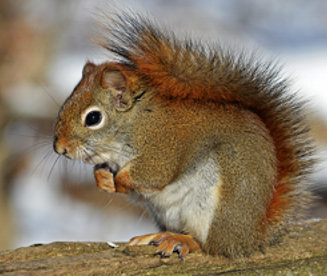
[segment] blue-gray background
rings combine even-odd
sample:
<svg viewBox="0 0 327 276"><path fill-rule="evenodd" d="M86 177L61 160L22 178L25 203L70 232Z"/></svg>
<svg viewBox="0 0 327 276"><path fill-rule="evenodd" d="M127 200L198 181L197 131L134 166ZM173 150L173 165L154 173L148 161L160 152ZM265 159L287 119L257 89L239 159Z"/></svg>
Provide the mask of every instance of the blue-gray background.
<svg viewBox="0 0 327 276"><path fill-rule="evenodd" d="M141 206L136 207L122 196L113 196L98 192L93 179L91 166L61 159L57 161L52 149L51 133L58 108L80 79L82 68L86 60L101 62L106 60L106 53L91 42L88 36L94 32L97 11L104 9L110 11L114 6L133 8L140 11L146 10L159 21L163 22L182 35L186 32L207 41L219 41L227 47L243 48L259 52L263 59L275 58L284 66L284 74L292 79L294 86L306 99L310 99L309 110L313 134L320 146L319 152L322 162L313 178L322 197L327 194L327 171L325 166L327 138L327 2L323 0L274 0L237 0L167 1L161 0L107 1L2 0L0 6L0 126L1 134L0 157L0 249L61 240L80 241L126 241L132 236L156 231L156 227ZM310 210L309 217L327 217L326 202L320 199L318 207Z"/></svg>

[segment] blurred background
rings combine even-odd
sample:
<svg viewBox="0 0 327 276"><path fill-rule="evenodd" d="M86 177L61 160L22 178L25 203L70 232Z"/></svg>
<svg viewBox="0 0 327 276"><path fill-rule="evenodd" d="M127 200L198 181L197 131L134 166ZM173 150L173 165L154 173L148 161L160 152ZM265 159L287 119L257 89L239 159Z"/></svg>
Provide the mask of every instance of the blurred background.
<svg viewBox="0 0 327 276"><path fill-rule="evenodd" d="M88 60L98 63L106 60L106 53L91 42L88 36L94 32L96 9L111 9L112 1L1 0L0 5L0 211L0 250L56 241L127 241L130 237L156 231L156 227L142 206L135 207L122 196L102 193L96 189L91 166L58 158L52 149L52 131L55 119L60 106L80 79L83 65ZM219 41L224 45L256 50L269 59L274 58L284 65L284 75L292 78L295 90L299 90L303 97L310 100L309 111L313 135L319 144L319 152L322 162L312 180L320 197L307 216L316 218L327 217L327 168L326 164L327 128L327 0L277 0L273 1L265 0L173 0L123 0L118 6L134 7L141 11L145 9L159 21L167 23L174 31L182 33L186 31L205 40Z"/></svg>

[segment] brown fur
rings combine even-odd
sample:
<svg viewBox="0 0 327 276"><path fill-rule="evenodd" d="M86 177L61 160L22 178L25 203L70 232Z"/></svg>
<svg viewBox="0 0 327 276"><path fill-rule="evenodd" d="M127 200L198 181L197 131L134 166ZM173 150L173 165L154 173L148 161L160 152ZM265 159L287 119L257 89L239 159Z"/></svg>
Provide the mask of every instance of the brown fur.
<svg viewBox="0 0 327 276"><path fill-rule="evenodd" d="M89 63L84 67L83 78L59 113L54 142L57 153L70 152L68 157L74 158L76 149L71 146L71 139L79 140L74 145L90 142L101 153L101 144L108 146L112 143L123 141L135 151L134 157L116 175L115 184L118 191L125 193L138 192L144 195L162 191L185 176L192 174L192 168L204 166L206 156L211 157L217 166L210 174L215 175L219 172L219 183L215 183L217 206L209 228L207 239L201 242L203 250L209 253L234 257L247 255L269 243L274 242L289 220L300 217L310 198L306 179L313 165L312 148L303 114L302 102L289 92L287 81L281 79L277 69L271 65L261 65L250 58L224 51L220 48L201 44L189 39L179 40L175 35L142 16L121 13L107 18L103 25L104 32L96 41L116 56L118 61L97 66ZM93 103L104 107L110 123L102 133L96 134L87 130L74 128L82 111ZM196 229L185 228L177 232L193 235L199 239ZM159 226L166 230L166 225L154 214ZM70 105L78 105L74 111ZM97 177L101 182L101 171Z"/></svg>

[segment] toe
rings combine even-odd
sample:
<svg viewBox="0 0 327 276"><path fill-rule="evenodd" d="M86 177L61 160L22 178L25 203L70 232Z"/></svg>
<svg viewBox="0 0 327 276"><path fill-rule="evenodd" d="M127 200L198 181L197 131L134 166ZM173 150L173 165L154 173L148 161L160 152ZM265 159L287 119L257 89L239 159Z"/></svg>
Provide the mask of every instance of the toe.
<svg viewBox="0 0 327 276"><path fill-rule="evenodd" d="M157 253L162 255L160 256L167 257L171 256L174 251L175 247L175 244L173 240L167 240L169 239L165 240L161 243L159 244L157 252L159 252Z"/></svg>
<svg viewBox="0 0 327 276"><path fill-rule="evenodd" d="M178 246L178 248L176 248L179 254L179 256L183 261L185 258L189 253L189 246L186 244L182 244L184 245Z"/></svg>
<svg viewBox="0 0 327 276"><path fill-rule="evenodd" d="M127 245L127 246L142 245L147 245L151 243L151 241L159 234L155 233L157 234L152 234L140 236L135 237L131 239Z"/></svg>

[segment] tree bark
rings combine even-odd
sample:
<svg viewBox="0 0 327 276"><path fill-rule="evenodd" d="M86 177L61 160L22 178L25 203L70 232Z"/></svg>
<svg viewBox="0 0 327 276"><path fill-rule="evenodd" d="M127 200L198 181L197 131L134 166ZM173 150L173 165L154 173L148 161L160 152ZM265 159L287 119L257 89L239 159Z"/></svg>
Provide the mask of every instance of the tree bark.
<svg viewBox="0 0 327 276"><path fill-rule="evenodd" d="M7 275L171 275L282 275L327 275L327 219L316 219L297 223L291 226L288 232L279 244L266 249L266 253L257 253L248 258L230 260L220 256L213 256L197 253L189 254L184 261L181 261L175 252L170 258L162 258L154 255L156 250L155 246L145 246L127 247L121 242L117 248L113 248L107 243L83 242L55 242L50 244L38 245L0 252L0 275Z"/></svg>

